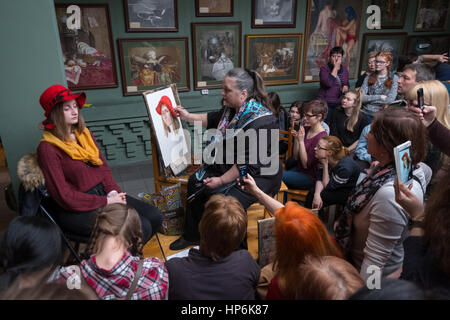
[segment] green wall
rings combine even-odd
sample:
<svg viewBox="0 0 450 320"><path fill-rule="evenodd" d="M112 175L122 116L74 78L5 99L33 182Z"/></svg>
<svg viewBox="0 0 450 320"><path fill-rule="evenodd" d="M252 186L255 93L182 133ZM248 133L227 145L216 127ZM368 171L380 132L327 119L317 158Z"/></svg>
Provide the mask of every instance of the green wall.
<svg viewBox="0 0 450 320"><path fill-rule="evenodd" d="M2 96L0 114L0 132L13 182L17 188L16 164L22 155L34 151L39 141L41 134L37 127L38 122L43 120L43 111L39 105L38 100L43 90L53 83L66 84L53 0L15 0L13 1L2 1L0 15L2 47L0 51ZM122 0L101 0L97 2L109 4L116 67L119 84L118 88L86 90L87 101L92 107L83 109L83 114L89 127L93 132L110 164L129 163L150 159L151 149L147 114L142 96L123 96L120 72L119 56L116 39L121 38L170 37L188 37L191 87L193 89L193 76L191 30L191 22L242 21L242 61L244 61L244 42L246 34L285 33L302 33L305 37L307 0L298 0L296 24L296 28L251 29L251 0L234 0L234 17L218 17L208 18L195 16L195 0L178 0L178 14L179 32L153 33L126 33ZM217 109L221 98L219 89L209 91L209 95L202 96L199 90L179 93L182 105L194 113ZM308 100L315 97L319 83L301 83L293 85L269 86L267 91L276 91L280 96L283 104L287 105L296 100ZM405 29L378 30L374 32L406 32L410 35L423 33L413 33L413 25L418 0L409 0ZM364 18L358 46L359 53L363 33L372 31L367 29ZM70 3L89 3L93 1L77 0ZM60 0L55 3L69 3Z"/></svg>
<svg viewBox="0 0 450 320"><path fill-rule="evenodd" d="M21 156L36 149L42 134L38 129L38 122L44 120L43 110L40 106L38 100L41 93L50 85L56 83L65 83L65 76L63 69L62 53L60 46L53 1L49 0L29 1L18 0L14 1L2 1L0 12L0 39L2 39L2 48L0 52L0 86L1 90L0 115L0 134L5 151L9 170L13 184L17 189L18 183L16 172L16 165Z"/></svg>

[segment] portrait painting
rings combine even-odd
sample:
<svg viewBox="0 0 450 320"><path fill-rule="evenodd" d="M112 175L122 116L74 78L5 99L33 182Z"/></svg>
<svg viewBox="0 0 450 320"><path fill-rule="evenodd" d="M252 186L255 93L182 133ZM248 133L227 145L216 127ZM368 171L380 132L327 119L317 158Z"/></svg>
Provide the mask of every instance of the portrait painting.
<svg viewBox="0 0 450 320"><path fill-rule="evenodd" d="M118 87L118 85L111 31L108 4L103 4L93 5L79 4L81 21L79 29L73 29L68 27L67 22L72 13L67 13L67 8L71 4L56 4L55 9L60 39L64 62L65 73L68 87L73 90L104 88Z"/></svg>
<svg viewBox="0 0 450 320"><path fill-rule="evenodd" d="M297 0L252 0L252 28L295 28L296 24Z"/></svg>
<svg viewBox="0 0 450 320"><path fill-rule="evenodd" d="M148 90L175 83L180 91L188 91L190 86L189 79L189 66L187 38L148 38L146 39L118 39L118 43L120 56L123 92L124 95L135 95Z"/></svg>
<svg viewBox="0 0 450 320"><path fill-rule="evenodd" d="M357 74L362 74L366 71L367 65L368 56L370 52L374 52L387 51L392 53L393 59L391 71L397 70L398 62L398 57L403 54L406 43L406 39L407 33L369 33L364 35L361 50L361 58L359 66L359 73Z"/></svg>
<svg viewBox="0 0 450 320"><path fill-rule="evenodd" d="M298 83L299 77L300 54L302 43L302 34L262 34L258 35L246 35L245 58L245 67L257 71L263 77L265 85L291 84Z"/></svg>
<svg viewBox="0 0 450 320"><path fill-rule="evenodd" d="M151 124L154 130L165 169L171 165L179 163L189 152L187 141L183 127L180 118L176 116L174 108L180 104L178 95L175 86L167 86L156 89L147 91L143 93L144 98Z"/></svg>
<svg viewBox="0 0 450 320"><path fill-rule="evenodd" d="M219 16L233 16L233 0L195 0L196 10L196 17Z"/></svg>
<svg viewBox="0 0 450 320"><path fill-rule="evenodd" d="M407 46L406 53L412 53L417 55L430 54L438 54L449 53L450 34L443 34L437 35L409 36L407 40Z"/></svg>
<svg viewBox="0 0 450 320"><path fill-rule="evenodd" d="M194 89L211 88L221 88L222 81L228 71L236 67L241 67L241 22L235 22L213 23L205 22L207 23L192 23L193 45L194 77Z"/></svg>
<svg viewBox="0 0 450 320"><path fill-rule="evenodd" d="M177 0L124 0L124 7L126 31L129 32L178 32Z"/></svg>
<svg viewBox="0 0 450 320"><path fill-rule="evenodd" d="M306 45L304 51L302 79L303 82L315 82L319 81L319 74L320 68L328 63L330 51L333 47L340 46L344 49L343 65L348 68L350 79L354 79L357 73L359 40L361 31L361 22L363 20L363 2L359 1L345 0L308 0L308 5L306 31L305 39Z"/></svg>
<svg viewBox="0 0 450 320"><path fill-rule="evenodd" d="M448 21L448 17L450 5L450 1L446 0L419 0L416 15L414 26L414 31L419 31L423 32L428 31L442 31L446 29Z"/></svg>

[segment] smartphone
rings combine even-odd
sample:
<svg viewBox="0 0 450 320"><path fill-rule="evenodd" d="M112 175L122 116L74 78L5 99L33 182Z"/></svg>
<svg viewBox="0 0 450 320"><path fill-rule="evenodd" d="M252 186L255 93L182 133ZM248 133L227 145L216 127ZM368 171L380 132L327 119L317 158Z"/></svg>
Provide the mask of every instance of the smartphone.
<svg viewBox="0 0 450 320"><path fill-rule="evenodd" d="M394 148L394 156L397 176L400 182L408 186L413 180L413 175L411 155L410 149L411 147L411 141L406 141L406 142L395 147Z"/></svg>
<svg viewBox="0 0 450 320"><path fill-rule="evenodd" d="M417 108L420 108L422 110L424 106L424 105L423 88L419 88L417 91Z"/></svg>
<svg viewBox="0 0 450 320"><path fill-rule="evenodd" d="M244 185L244 178L247 178L247 169L246 165L238 165L240 184L243 185Z"/></svg>

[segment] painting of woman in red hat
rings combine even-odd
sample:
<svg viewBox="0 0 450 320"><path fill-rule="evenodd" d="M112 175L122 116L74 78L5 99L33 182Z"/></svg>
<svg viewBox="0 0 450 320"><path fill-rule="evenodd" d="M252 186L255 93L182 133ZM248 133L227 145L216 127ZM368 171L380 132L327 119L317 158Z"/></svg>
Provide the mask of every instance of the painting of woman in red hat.
<svg viewBox="0 0 450 320"><path fill-rule="evenodd" d="M173 108L172 103L168 96L163 95L161 98L156 108L156 112L161 115L162 121L163 126L166 137L172 136L174 135L178 135L178 131L180 127L179 119L174 118L176 115Z"/></svg>

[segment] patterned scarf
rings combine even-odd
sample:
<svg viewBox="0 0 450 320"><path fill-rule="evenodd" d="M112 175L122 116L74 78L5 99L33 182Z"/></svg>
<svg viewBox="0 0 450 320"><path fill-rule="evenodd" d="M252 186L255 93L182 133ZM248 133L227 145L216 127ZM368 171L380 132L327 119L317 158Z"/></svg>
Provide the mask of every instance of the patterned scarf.
<svg viewBox="0 0 450 320"><path fill-rule="evenodd" d="M359 185L357 185L348 199L343 212L336 221L334 228L336 240L340 246L344 255L348 257L352 243L351 244L351 239L353 216L359 213L372 198L378 190L381 187L388 182L394 180L396 173L395 166L392 164L388 164L383 167L375 167L371 175L366 176Z"/></svg>
<svg viewBox="0 0 450 320"><path fill-rule="evenodd" d="M103 163L99 156L99 151L88 129L86 127L80 135L76 129L74 133L79 144L73 141L63 141L58 138L48 131L44 131L41 141L48 142L64 151L66 154L74 160L80 160L84 162L99 166L103 164Z"/></svg>
<svg viewBox="0 0 450 320"><path fill-rule="evenodd" d="M238 134L242 129L250 123L259 118L268 115L272 115L271 111L260 103L252 99L243 103L230 122L229 119L232 109L227 106L218 125L218 129L222 134L224 140L231 138ZM234 129L234 132L227 135L226 130L229 129Z"/></svg>

